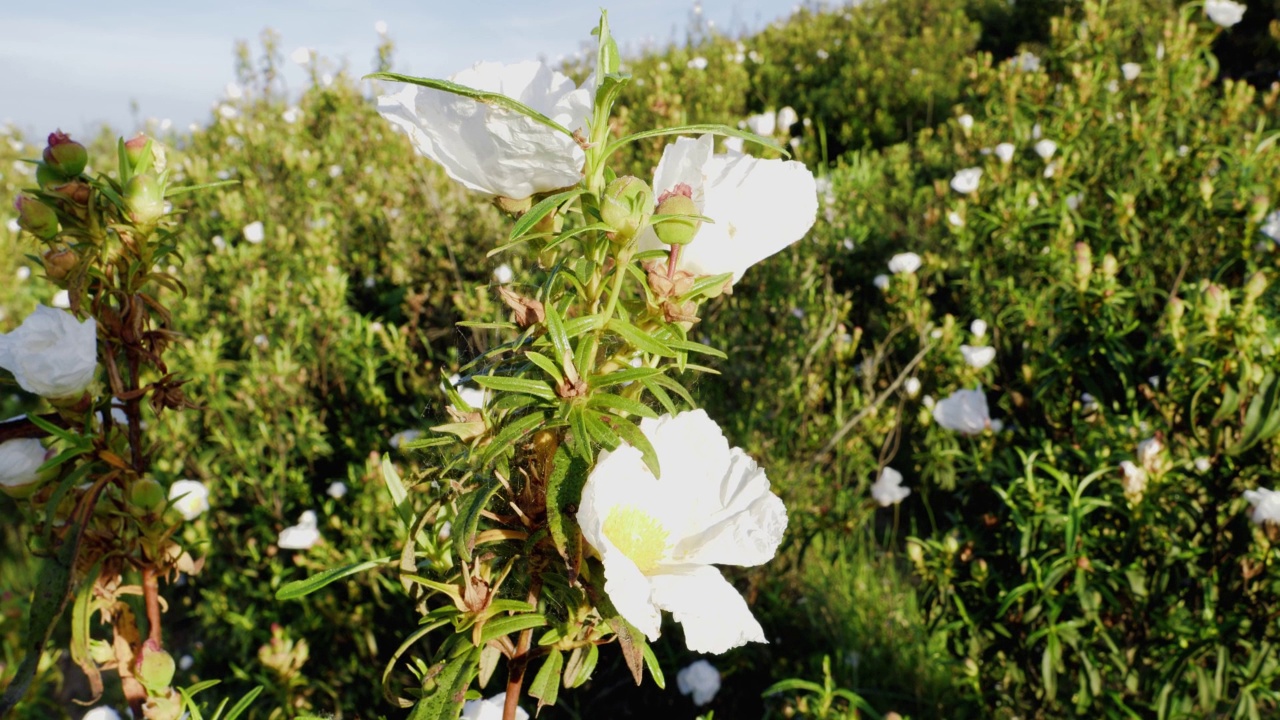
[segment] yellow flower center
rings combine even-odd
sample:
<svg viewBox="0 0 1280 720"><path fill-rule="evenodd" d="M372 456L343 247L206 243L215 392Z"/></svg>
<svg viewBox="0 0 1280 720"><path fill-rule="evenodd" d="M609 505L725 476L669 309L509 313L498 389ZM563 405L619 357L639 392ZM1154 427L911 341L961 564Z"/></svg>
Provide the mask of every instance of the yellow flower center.
<svg viewBox="0 0 1280 720"><path fill-rule="evenodd" d="M648 574L657 567L658 563L665 555L669 533L653 516L635 507L616 507L611 512L603 524L602 531L618 549L635 563L642 573Z"/></svg>

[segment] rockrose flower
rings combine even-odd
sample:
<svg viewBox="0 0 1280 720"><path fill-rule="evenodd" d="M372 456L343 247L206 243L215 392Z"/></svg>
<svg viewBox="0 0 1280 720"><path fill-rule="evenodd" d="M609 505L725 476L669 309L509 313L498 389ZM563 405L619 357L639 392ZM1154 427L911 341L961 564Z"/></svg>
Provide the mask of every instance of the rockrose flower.
<svg viewBox="0 0 1280 720"><path fill-rule="evenodd" d="M1016 149L1013 143L1003 142L996 145L994 151L1001 162L1006 164L1012 161Z"/></svg>
<svg viewBox="0 0 1280 720"><path fill-rule="evenodd" d="M577 518L586 540L601 558L605 569L605 591L622 616L654 641L660 636L662 610L670 611L683 626L688 648L694 652L719 654L749 642L766 642L763 631L741 596L713 565L757 566L773 558L788 522L782 502L771 490L765 472L740 448L731 448L719 428L702 409L642 421L639 428L655 449L662 477L655 477L644 463L640 451L626 444L611 452L603 450L584 487Z"/></svg>
<svg viewBox="0 0 1280 720"><path fill-rule="evenodd" d="M186 479L175 481L171 486L168 496L172 506L188 521L194 520L210 508L208 500L209 494L208 488L202 482Z"/></svg>
<svg viewBox="0 0 1280 720"><path fill-rule="evenodd" d="M917 271L922 265L922 260L918 254L911 252L895 254L889 261L888 266L889 270L896 274L911 274Z"/></svg>
<svg viewBox="0 0 1280 720"><path fill-rule="evenodd" d="M1242 19L1247 9L1246 5L1228 0L1205 0L1205 12L1207 17L1216 24L1223 27L1229 28L1239 23Z"/></svg>
<svg viewBox="0 0 1280 720"><path fill-rule="evenodd" d="M979 346L961 345L960 349L966 364L976 369L980 369L985 367L995 359L996 351L994 347L986 346Z"/></svg>
<svg viewBox="0 0 1280 720"><path fill-rule="evenodd" d="M320 540L320 534L317 527L318 519L314 511L308 510L301 515L297 525L286 528L280 532L277 544L280 549L299 550L307 550Z"/></svg>
<svg viewBox="0 0 1280 720"><path fill-rule="evenodd" d="M721 686L721 677L719 672L708 660L700 659L680 670L677 675L677 686L682 695L690 696L695 705L702 706L709 704L718 692Z"/></svg>
<svg viewBox="0 0 1280 720"><path fill-rule="evenodd" d="M983 171L982 168L975 167L958 171L953 178L950 183L951 188L955 191L962 194L970 194L974 192L978 189Z"/></svg>
<svg viewBox="0 0 1280 720"><path fill-rule="evenodd" d="M1244 492L1244 497L1252 507L1251 518L1253 522L1260 525L1266 522L1280 523L1280 492L1260 487L1256 490L1248 490Z"/></svg>
<svg viewBox="0 0 1280 720"><path fill-rule="evenodd" d="M71 312L39 305L16 330L0 336L0 367L10 371L23 389L49 399L77 399L92 382L97 366L96 322L92 317L80 322Z"/></svg>
<svg viewBox="0 0 1280 720"><path fill-rule="evenodd" d="M1265 219L1260 229L1262 233L1276 242L1280 242L1280 209L1270 213Z"/></svg>
<svg viewBox="0 0 1280 720"><path fill-rule="evenodd" d="M958 390L947 398L937 402L933 410L934 420L947 429L966 435L976 435L981 433L991 425L991 419L985 393L981 388L971 390Z"/></svg>
<svg viewBox="0 0 1280 720"><path fill-rule="evenodd" d="M49 456L39 439L11 439L0 444L0 490L15 497L24 497L38 486L39 478L37 471Z"/></svg>
<svg viewBox="0 0 1280 720"><path fill-rule="evenodd" d="M885 507L897 504L910 495L911 490L901 485L903 478L900 472L890 467L885 467L881 471L876 481L870 488L871 495L880 506Z"/></svg>
<svg viewBox="0 0 1280 720"><path fill-rule="evenodd" d="M714 275L731 272L735 283L750 266L776 253L802 238L814 224L818 208L816 181L811 172L800 162L776 159L764 160L741 154L713 154L713 136L705 135L699 138L681 138L666 147L655 173L653 191L658 198L681 187L688 189L698 214L711 218L714 222L703 222L691 242L679 249L678 268L697 275ZM666 249L651 226L637 234L641 250Z"/></svg>
<svg viewBox="0 0 1280 720"><path fill-rule="evenodd" d="M408 85L395 94L378 97L378 111L408 136L419 153L442 165L449 176L473 191L520 200L540 192L576 185L581 179L586 154L574 138L511 109L420 86ZM583 130L593 108L594 90L576 87L571 79L539 62L509 64L482 62L449 78L454 83L478 90L503 94L539 112L571 131Z"/></svg>
<svg viewBox="0 0 1280 720"><path fill-rule="evenodd" d="M467 701L464 705L459 720L502 720L503 716L506 694L504 691L491 698ZM517 720L528 720L528 713L522 708L517 708L516 715Z"/></svg>

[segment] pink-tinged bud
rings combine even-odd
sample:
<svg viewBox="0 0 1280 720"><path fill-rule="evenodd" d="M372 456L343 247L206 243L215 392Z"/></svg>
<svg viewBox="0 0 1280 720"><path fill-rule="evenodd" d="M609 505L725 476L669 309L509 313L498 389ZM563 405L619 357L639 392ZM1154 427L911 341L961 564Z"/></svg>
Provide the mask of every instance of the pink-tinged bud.
<svg viewBox="0 0 1280 720"><path fill-rule="evenodd" d="M153 640L148 640L144 645L141 651L141 657L135 674L138 679L151 694L160 695L170 686L176 671L176 663L170 654L165 651Z"/></svg>
<svg viewBox="0 0 1280 720"><path fill-rule="evenodd" d="M655 223L653 227L660 241L669 245L684 245L692 241L700 228L702 221L691 218L674 218ZM699 211L691 197L692 191L687 185L681 184L672 190L662 193L655 214L662 215L696 215Z"/></svg>
<svg viewBox="0 0 1280 720"><path fill-rule="evenodd" d="M164 171L166 158L163 147L159 142L141 133L123 144L132 169L136 170L145 157L144 153L149 142L151 146L151 172L159 174Z"/></svg>
<svg viewBox="0 0 1280 720"><path fill-rule="evenodd" d="M18 223L21 228L41 239L48 240L56 236L59 230L59 224L56 212L51 207L36 199L20 194L15 200L14 205L18 215Z"/></svg>
<svg viewBox="0 0 1280 720"><path fill-rule="evenodd" d="M43 263L47 277L56 282L63 280L75 270L81 260L75 251L68 249L50 250L43 254Z"/></svg>
<svg viewBox="0 0 1280 720"><path fill-rule="evenodd" d="M600 211L602 221L613 229L615 241L629 241L647 223L653 212L653 192L643 180L629 176L616 178L607 188L601 202Z"/></svg>
<svg viewBox="0 0 1280 720"><path fill-rule="evenodd" d="M165 205L161 183L150 175L139 175L132 178L126 186L124 192L124 199L131 218L138 225L152 225L165 214Z"/></svg>
<svg viewBox="0 0 1280 720"><path fill-rule="evenodd" d="M66 134L59 131L48 135L48 144L43 153L43 159L50 169L64 177L70 178L77 176L82 173L87 164L88 155L84 146L74 141Z"/></svg>

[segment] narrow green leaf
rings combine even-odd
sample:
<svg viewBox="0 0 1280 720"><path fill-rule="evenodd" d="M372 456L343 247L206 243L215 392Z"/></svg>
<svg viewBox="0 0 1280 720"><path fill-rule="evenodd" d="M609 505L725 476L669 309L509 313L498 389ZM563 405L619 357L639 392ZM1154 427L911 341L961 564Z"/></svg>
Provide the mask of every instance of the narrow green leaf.
<svg viewBox="0 0 1280 720"><path fill-rule="evenodd" d="M607 146L605 152L605 157L609 156L625 145L646 138L670 135L677 135L708 134L737 137L777 151L785 157L790 157L788 150L774 140L726 125L714 124L696 124L670 128L656 129L643 131L632 134L615 141Z"/></svg>
<svg viewBox="0 0 1280 720"><path fill-rule="evenodd" d="M241 180L225 180L193 185L177 187L170 186L166 188L165 195L165 199L192 192L240 184Z"/></svg>
<svg viewBox="0 0 1280 720"><path fill-rule="evenodd" d="M467 690L478 671L481 649L464 645L465 651L434 664L423 680L423 695L409 715L409 720L457 720L462 710Z"/></svg>
<svg viewBox="0 0 1280 720"><path fill-rule="evenodd" d="M546 303L545 308L546 315L544 323L547 329L547 334L553 348L556 362L562 365L573 357L573 349L570 344L568 336L559 312L552 303Z"/></svg>
<svg viewBox="0 0 1280 720"><path fill-rule="evenodd" d="M554 648L547 656L529 688L528 693L531 697L537 698L539 709L544 706L554 706L558 696L564 664L564 657L563 652Z"/></svg>
<svg viewBox="0 0 1280 720"><path fill-rule="evenodd" d="M643 657L645 664L658 687L665 690L665 677L656 656L647 641L642 640L643 645L642 649Z"/></svg>
<svg viewBox="0 0 1280 720"><path fill-rule="evenodd" d="M492 640L528 629L546 626L547 620L542 613L528 613L491 619L485 623L481 632L480 645L482 646Z"/></svg>
<svg viewBox="0 0 1280 720"><path fill-rule="evenodd" d="M598 389L608 387L619 384L637 381L662 373L661 369L646 367L629 368L605 374L591 376L589 384L591 388Z"/></svg>
<svg viewBox="0 0 1280 720"><path fill-rule="evenodd" d="M575 570L581 559L583 550L581 531L575 519L575 515L590 468L589 460L570 452L563 442L554 454L552 472L546 488L546 504L548 529L557 550L569 566Z"/></svg>
<svg viewBox="0 0 1280 720"><path fill-rule="evenodd" d="M514 225L509 235L509 241L514 241L527 233L545 217L569 200L586 192L585 188L576 188L554 194L543 199L533 206L521 216Z"/></svg>
<svg viewBox="0 0 1280 720"><path fill-rule="evenodd" d="M327 570L307 578L287 583L276 592L275 596L276 600L290 600L299 598L307 595L345 577L379 567L390 562L394 559L391 555L381 558Z"/></svg>
<svg viewBox="0 0 1280 720"><path fill-rule="evenodd" d="M723 359L727 359L727 354L713 347L700 343L692 341L673 339L667 339L663 341L673 349L704 354Z"/></svg>
<svg viewBox="0 0 1280 720"><path fill-rule="evenodd" d="M452 540L455 552L463 562L470 562L482 511L493 496L503 485L496 479L488 479L477 488L458 500L459 512L453 524Z"/></svg>
<svg viewBox="0 0 1280 720"><path fill-rule="evenodd" d="M638 417L655 419L659 416L653 409L637 401L618 395L601 392L591 394L588 407L599 408L607 408L612 410L625 412Z"/></svg>
<svg viewBox="0 0 1280 720"><path fill-rule="evenodd" d="M241 697L222 720L234 720L244 713L264 689L264 686L257 686Z"/></svg>
<svg viewBox="0 0 1280 720"><path fill-rule="evenodd" d="M403 82L446 92L475 100L479 102L515 111L540 123L571 137L573 133L550 118L522 103L499 93L478 90L445 80L422 78L387 72L379 72L365 76L366 79L386 80L396 82Z"/></svg>
<svg viewBox="0 0 1280 720"><path fill-rule="evenodd" d="M485 449L479 459L479 466L488 467L493 460L508 450L527 433L545 422L545 416L539 412L533 412L510 422L499 432Z"/></svg>
<svg viewBox="0 0 1280 720"><path fill-rule="evenodd" d="M669 346L637 328L633 325L618 318L610 318L607 323L606 328L620 336L634 347L646 353L666 357L673 358L677 355Z"/></svg>
<svg viewBox="0 0 1280 720"><path fill-rule="evenodd" d="M591 676L598 662L599 656L599 646L593 643L584 647L579 647L574 650L566 664L563 675L565 689L572 689L583 685Z"/></svg>
<svg viewBox="0 0 1280 720"><path fill-rule="evenodd" d="M617 448L621 443L621 439L602 418L601 414L591 411L587 411L583 413L587 430L596 442L611 451Z"/></svg>
<svg viewBox="0 0 1280 720"><path fill-rule="evenodd" d="M413 514L408 502L408 493L397 471L391 461L389 456L384 455L382 459L381 471L384 482L395 507L396 512L407 528L413 524Z"/></svg>
<svg viewBox="0 0 1280 720"><path fill-rule="evenodd" d="M1241 437L1238 442L1227 450L1228 454L1236 455L1244 452L1256 444L1274 435L1280 428L1280 385L1274 373L1268 372L1265 376L1260 387L1252 399L1247 410Z"/></svg>
<svg viewBox="0 0 1280 720"><path fill-rule="evenodd" d="M556 362L538 352L532 351L528 351L524 354L528 360L548 374L553 379L558 383L564 382L564 377Z"/></svg>
<svg viewBox="0 0 1280 720"><path fill-rule="evenodd" d="M655 450L650 442L636 425L630 422L617 422L612 429L625 441L640 451L646 465L656 477L661 478L659 465Z"/></svg>
<svg viewBox="0 0 1280 720"><path fill-rule="evenodd" d="M480 375L472 377L476 384L484 388L507 392L522 393L549 400L553 400L557 397L553 389L546 382L514 377Z"/></svg>

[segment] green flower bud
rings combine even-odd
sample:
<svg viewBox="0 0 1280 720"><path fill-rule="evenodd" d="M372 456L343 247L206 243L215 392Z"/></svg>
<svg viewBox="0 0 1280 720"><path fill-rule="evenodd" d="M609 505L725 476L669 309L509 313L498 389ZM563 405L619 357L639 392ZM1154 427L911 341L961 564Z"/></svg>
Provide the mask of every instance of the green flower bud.
<svg viewBox="0 0 1280 720"><path fill-rule="evenodd" d="M700 228L701 221L689 218L667 219L654 225L654 229L660 241L669 245L685 245L692 241ZM668 192L657 206L656 213L663 215L698 215L697 206L689 195Z"/></svg>
<svg viewBox="0 0 1280 720"><path fill-rule="evenodd" d="M1230 298L1228 293L1221 287L1216 284L1211 283L1204 289L1203 300L1203 317L1210 334L1216 334L1218 321L1230 310Z"/></svg>
<svg viewBox="0 0 1280 720"><path fill-rule="evenodd" d="M130 163L130 167L136 169L144 158L144 151L149 143L151 143L151 172L157 174L164 172L166 158L163 147L159 142L139 132L138 135L124 143L125 151Z"/></svg>
<svg viewBox="0 0 1280 720"><path fill-rule="evenodd" d="M1245 295L1244 300L1246 304L1251 305L1263 295L1268 285L1266 275L1261 271L1256 271L1250 278L1245 287Z"/></svg>
<svg viewBox="0 0 1280 720"><path fill-rule="evenodd" d="M1088 288L1089 280L1093 272L1092 255L1091 247L1087 244L1082 242L1075 243L1075 281L1078 290L1082 292Z"/></svg>
<svg viewBox="0 0 1280 720"><path fill-rule="evenodd" d="M1101 269L1102 277L1109 283L1114 282L1118 273L1118 262L1114 255L1110 253L1106 253L1103 258Z"/></svg>
<svg viewBox="0 0 1280 720"><path fill-rule="evenodd" d="M518 217L528 211L532 205L532 195L521 199L515 199L499 196L494 198L494 203L502 210L507 213Z"/></svg>
<svg viewBox="0 0 1280 720"><path fill-rule="evenodd" d="M166 503L165 489L156 480L149 478L144 478L133 483L129 490L129 499L132 506L149 514L157 511Z"/></svg>
<svg viewBox="0 0 1280 720"><path fill-rule="evenodd" d="M40 201L24 195L20 195L15 199L14 207L18 215L18 223L20 227L41 239L48 240L56 236L59 230L59 224L56 212L52 208Z"/></svg>
<svg viewBox="0 0 1280 720"><path fill-rule="evenodd" d="M47 189L51 186L58 185L63 183L67 180L44 163L38 163L36 173L36 178L38 186L43 189Z"/></svg>
<svg viewBox="0 0 1280 720"><path fill-rule="evenodd" d="M82 173L87 164L88 156L84 146L70 139L67 134L58 131L48 136L48 144L43 153L43 159L50 169L66 178L72 178Z"/></svg>
<svg viewBox="0 0 1280 720"><path fill-rule="evenodd" d="M643 181L630 175L615 179L606 189L600 208L602 221L614 230L616 240L630 240L647 223L653 212L653 194L651 188Z"/></svg>
<svg viewBox="0 0 1280 720"><path fill-rule="evenodd" d="M176 665L172 656L161 648L154 640L148 640L144 645L141 651L141 657L135 674L139 680L150 693L159 695L171 684L176 671Z"/></svg>
<svg viewBox="0 0 1280 720"><path fill-rule="evenodd" d="M124 199L132 220L139 225L152 225L165 214L165 205L162 186L155 178L149 175L140 175L132 178L126 186L124 192Z"/></svg>
<svg viewBox="0 0 1280 720"><path fill-rule="evenodd" d="M158 694L147 699L143 706L143 716L145 720L180 720L183 716L183 708L180 694L170 690L162 694Z"/></svg>

